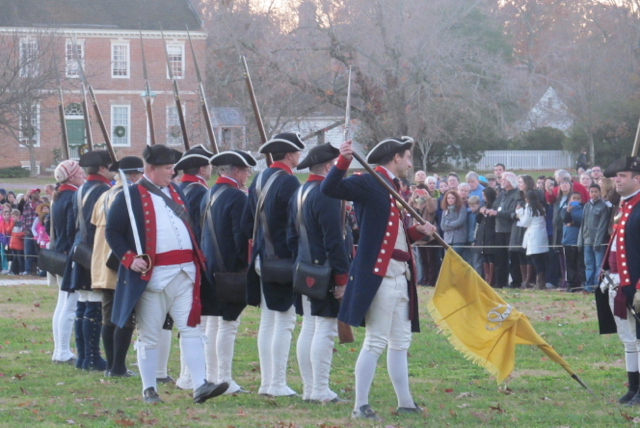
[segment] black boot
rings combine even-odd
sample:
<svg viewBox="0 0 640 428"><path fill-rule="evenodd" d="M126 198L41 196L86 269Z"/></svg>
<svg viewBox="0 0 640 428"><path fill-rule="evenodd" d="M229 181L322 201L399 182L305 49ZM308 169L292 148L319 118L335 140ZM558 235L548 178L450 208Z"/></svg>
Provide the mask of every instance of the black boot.
<svg viewBox="0 0 640 428"><path fill-rule="evenodd" d="M79 369L82 369L85 359L85 347L83 327L84 323L84 314L86 310L86 302L80 302L80 300L77 304L76 315L74 323L75 342L77 353L77 357L75 367Z"/></svg>
<svg viewBox="0 0 640 428"><path fill-rule="evenodd" d="M636 405L640 404L640 396L638 393L640 386L640 372L627 372L628 378L628 391L618 400L621 405L627 403L630 405Z"/></svg>
<svg viewBox="0 0 640 428"><path fill-rule="evenodd" d="M117 328L113 325L103 325L101 334L105 353L105 357L107 364L106 370L109 371L113 368L114 354L114 330Z"/></svg>
<svg viewBox="0 0 640 428"><path fill-rule="evenodd" d="M87 307L84 320L83 327L85 346L85 359L82 368L86 370L93 370L104 371L107 367L106 361L101 357L100 352L101 323L102 319L101 302L87 302Z"/></svg>
<svg viewBox="0 0 640 428"><path fill-rule="evenodd" d="M114 344L113 363L110 369L111 375L116 376L125 376L128 372L126 365L126 356L129 349L133 332L133 328L124 328L116 327L113 338L114 338Z"/></svg>

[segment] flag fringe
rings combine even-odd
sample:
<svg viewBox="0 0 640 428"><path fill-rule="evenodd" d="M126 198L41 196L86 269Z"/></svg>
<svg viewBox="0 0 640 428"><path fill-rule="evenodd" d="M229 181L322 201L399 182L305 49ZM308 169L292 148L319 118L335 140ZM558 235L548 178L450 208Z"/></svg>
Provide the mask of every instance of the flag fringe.
<svg viewBox="0 0 640 428"><path fill-rule="evenodd" d="M453 333L450 326L442 316L431 299L427 304L427 308L439 328L441 328L445 336L452 346L464 356L464 358L477 365L481 366L496 378L498 385L505 379L501 379L499 368L489 361L475 354L466 347Z"/></svg>

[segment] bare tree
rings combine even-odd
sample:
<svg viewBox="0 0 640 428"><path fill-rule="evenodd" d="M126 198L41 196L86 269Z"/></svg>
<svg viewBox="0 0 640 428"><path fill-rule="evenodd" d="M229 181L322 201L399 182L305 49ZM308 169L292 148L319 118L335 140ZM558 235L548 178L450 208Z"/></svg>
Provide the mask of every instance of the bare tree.
<svg viewBox="0 0 640 428"><path fill-rule="evenodd" d="M39 123L40 105L52 95L51 87L55 79L55 70L52 58L50 53L57 42L55 31L38 29L26 32L15 32L0 38L0 132L13 138L17 144L28 148L30 158L31 176L37 174L35 151L40 132Z"/></svg>

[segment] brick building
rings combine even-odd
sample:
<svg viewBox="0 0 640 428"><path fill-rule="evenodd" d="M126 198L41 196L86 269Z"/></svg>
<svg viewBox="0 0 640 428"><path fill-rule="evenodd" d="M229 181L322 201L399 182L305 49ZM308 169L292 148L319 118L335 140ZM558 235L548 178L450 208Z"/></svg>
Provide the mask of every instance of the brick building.
<svg viewBox="0 0 640 428"><path fill-rule="evenodd" d="M55 50L63 88L65 119L68 131L71 156L77 157L80 146L86 142L77 63L73 54L73 39L77 44L87 81L94 89L105 124L118 157L129 155L140 155L149 138L149 134L143 97L145 86L139 29L141 28L149 80L153 97L153 116L156 141L184 150L172 88L167 70L164 47L160 30L164 31L172 70L177 80L185 112L190 144L208 144L197 91L198 84L186 28L189 29L201 70L205 72L206 38L199 15L189 0L0 0L0 37L13 37L21 59L39 49L39 40L44 34L55 39L51 49ZM44 90L52 94L34 107L34 116L30 118L36 158L42 172L54 162L54 150L61 148L62 134L59 117L57 88L54 84ZM28 165L29 149L7 135L0 134L0 168L19 165ZM95 113L90 106L91 126L94 146L100 148L104 141Z"/></svg>

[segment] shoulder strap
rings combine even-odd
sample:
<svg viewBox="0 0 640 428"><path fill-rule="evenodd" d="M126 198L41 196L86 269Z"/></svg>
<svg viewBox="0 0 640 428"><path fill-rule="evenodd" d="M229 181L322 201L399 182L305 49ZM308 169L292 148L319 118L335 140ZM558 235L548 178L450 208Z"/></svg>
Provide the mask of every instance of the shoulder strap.
<svg viewBox="0 0 640 428"><path fill-rule="evenodd" d="M299 238L298 249L303 261L311 262L311 256L306 225L304 220L303 211L304 204L310 191L318 186L319 182L315 181L310 183L303 193L303 187L300 187L297 192L297 208L298 208L296 225L298 230Z"/></svg>
<svg viewBox="0 0 640 428"><path fill-rule="evenodd" d="M213 204L223 193L231 187L225 184L220 187L216 192L211 195L210 199L207 205L206 210L203 216L203 227L205 218L210 229L216 258L219 266L222 272L226 272L226 268L224 264L224 261L215 229L213 222L211 211Z"/></svg>
<svg viewBox="0 0 640 428"><path fill-rule="evenodd" d="M173 199L162 192L158 187L151 183L143 176L138 182L138 184L142 185L146 190L153 194L162 198L167 206L189 227L192 232L193 230L193 226L191 218L188 212L184 206L177 203Z"/></svg>
<svg viewBox="0 0 640 428"><path fill-rule="evenodd" d="M78 212L76 222L76 228L80 227L79 228L81 233L82 241L86 241L87 235L87 231L86 222L84 216L83 209L84 205L92 192L97 188L102 186L102 184L97 184L91 187L83 198L82 191L86 183L77 190L77 200Z"/></svg>
<svg viewBox="0 0 640 428"><path fill-rule="evenodd" d="M267 219L263 209L265 199L270 188L278 176L285 172L282 170L278 170L270 176L267 181L261 189L258 188L259 182L255 189L260 192L256 209L254 229L254 241L256 233L258 220L262 226L265 243L266 256L271 257L275 256L275 252L272 239L268 225Z"/></svg>
<svg viewBox="0 0 640 428"><path fill-rule="evenodd" d="M197 186L201 186L206 188L206 186L199 182L192 182L186 186L183 190L183 192L185 195L186 196Z"/></svg>

